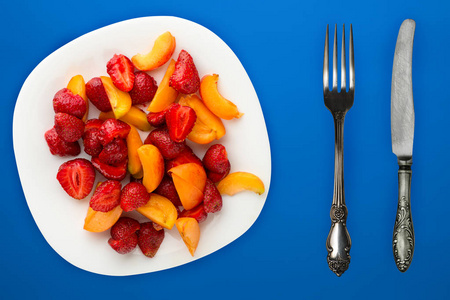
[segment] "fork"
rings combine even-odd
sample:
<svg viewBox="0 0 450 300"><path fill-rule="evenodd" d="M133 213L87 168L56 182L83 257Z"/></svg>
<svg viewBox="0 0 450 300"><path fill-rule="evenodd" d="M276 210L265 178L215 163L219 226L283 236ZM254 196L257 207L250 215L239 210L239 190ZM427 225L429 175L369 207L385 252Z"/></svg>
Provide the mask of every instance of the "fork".
<svg viewBox="0 0 450 300"><path fill-rule="evenodd" d="M332 90L329 89L329 29L327 24L327 29L325 41L323 76L323 88L325 105L331 112L334 120L335 130L335 161L334 184L333 200L330 212L331 224L331 228L326 241L326 247L328 252L327 259L329 268L339 277L349 268L350 258L351 239L347 229L346 223L348 211L345 203L344 188L343 159L343 145L344 123L345 115L352 106L354 98L354 86L355 82L354 67L353 38L352 25L350 25L349 52L349 88L347 92L346 87L346 71L345 48L345 24L343 27L342 38L341 61L341 89L338 93L337 62L337 29L335 24L334 36L333 55L333 67Z"/></svg>

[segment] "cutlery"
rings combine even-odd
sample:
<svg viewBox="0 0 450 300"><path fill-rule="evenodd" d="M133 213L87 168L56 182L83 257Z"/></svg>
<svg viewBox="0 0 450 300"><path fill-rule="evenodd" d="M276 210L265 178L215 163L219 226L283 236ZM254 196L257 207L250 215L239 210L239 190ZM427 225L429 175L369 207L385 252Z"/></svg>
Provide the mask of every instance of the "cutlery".
<svg viewBox="0 0 450 300"><path fill-rule="evenodd" d="M333 67L332 90L329 89L329 28L327 24L325 43L323 74L323 89L325 106L329 109L333 116L335 128L335 163L333 200L330 212L331 224L331 228L326 241L326 247L328 252L327 259L329 268L339 277L349 268L350 258L351 239L346 226L346 223L348 211L345 202L344 190L343 151L344 120L346 114L353 104L354 96L355 74L354 69L353 38L352 25L350 25L349 52L349 88L347 92L346 87L346 71L345 48L345 24L343 27L342 36L341 59L341 91L338 93L337 62L337 28L335 24L333 51Z"/></svg>
<svg viewBox="0 0 450 300"><path fill-rule="evenodd" d="M403 21L399 31L395 50L392 75L391 98L391 125L392 151L396 155L399 166L398 177L398 206L393 235L393 252L396 265L401 272L405 272L409 267L411 263L413 255L415 241L410 202L411 176L412 155L414 134L414 123L415 119L413 99L412 80L412 54L415 26L415 22L411 18Z"/></svg>

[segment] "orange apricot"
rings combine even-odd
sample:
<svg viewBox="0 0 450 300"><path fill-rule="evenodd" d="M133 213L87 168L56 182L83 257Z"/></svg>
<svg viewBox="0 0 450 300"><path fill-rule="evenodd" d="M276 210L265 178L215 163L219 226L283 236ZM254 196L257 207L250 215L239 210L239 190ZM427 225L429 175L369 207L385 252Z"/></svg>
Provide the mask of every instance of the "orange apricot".
<svg viewBox="0 0 450 300"><path fill-rule="evenodd" d="M89 101L86 94L86 90L85 83L84 79L82 75L74 75L70 80L67 86L67 87L72 93L80 96L85 100L86 104L86 112L82 118L83 123L87 120L89 112Z"/></svg>
<svg viewBox="0 0 450 300"><path fill-rule="evenodd" d="M153 99L148 106L147 110L151 112L159 112L165 109L176 100L178 96L178 92L169 85L169 81L171 76L175 70L176 61L172 59L160 84L159 85L157 90Z"/></svg>
<svg viewBox="0 0 450 300"><path fill-rule="evenodd" d="M178 216L177 210L173 203L167 198L157 194L150 193L150 199L145 205L138 208L135 210L137 211L152 221L161 226L170 230L173 227Z"/></svg>
<svg viewBox="0 0 450 300"><path fill-rule="evenodd" d="M152 50L146 54L137 54L133 56L131 60L136 68L142 71L149 71L157 68L165 64L171 57L175 49L176 45L176 40L169 31L167 31L159 36L155 41Z"/></svg>
<svg viewBox="0 0 450 300"><path fill-rule="evenodd" d="M229 174L223 179L218 183L217 187L220 193L220 194L224 194L232 196L237 193L242 191L247 190L254 192L260 195L264 193L265 189L264 184L261 179L257 176L251 173L245 172L235 172Z"/></svg>
<svg viewBox="0 0 450 300"><path fill-rule="evenodd" d="M144 131L149 131L153 128L152 127L148 122L146 113L139 108L135 106L131 106L130 110L123 116L119 119L125 122L138 128L139 130ZM105 120L109 118L115 118L113 111L108 111L110 112L100 112L99 117L99 119L104 121Z"/></svg>
<svg viewBox="0 0 450 300"><path fill-rule="evenodd" d="M127 114L131 107L132 101L130 96L127 92L123 92L114 85L110 77L106 76L100 76L103 85L106 93L110 102L115 118L118 119L122 118L123 116Z"/></svg>
<svg viewBox="0 0 450 300"><path fill-rule="evenodd" d="M194 185L192 183L185 180L176 174L172 174L172 177L176 191L185 210L188 210L194 208L202 202L204 196L203 191L199 189Z"/></svg>
<svg viewBox="0 0 450 300"><path fill-rule="evenodd" d="M181 236L191 255L193 256L198 246L200 238L200 227L198 223L195 218L187 217L183 217L178 219L177 219L175 223L178 230Z"/></svg>
<svg viewBox="0 0 450 300"><path fill-rule="evenodd" d="M119 204L118 206L111 210L112 211L104 212L96 211L89 207L86 216L84 225L84 229L91 232L102 232L107 230L111 228L117 221L120 217L122 213L122 209Z"/></svg>
<svg viewBox="0 0 450 300"><path fill-rule="evenodd" d="M145 144L140 147L137 150L138 155L142 165L143 175L143 179L142 183L146 188L149 193L150 193L156 189L164 176L165 170L164 160L158 148L153 145L149 144Z"/></svg>
<svg viewBox="0 0 450 300"><path fill-rule="evenodd" d="M196 163L185 163L187 164L182 164L172 168L167 172L174 174L178 176L184 180L190 183L203 193L206 183L206 173L203 167Z"/></svg>
<svg viewBox="0 0 450 300"><path fill-rule="evenodd" d="M142 169L142 165L137 151L139 147L143 145L140 135L136 128L134 126L130 125L131 130L130 131L126 138L127 147L128 151L128 164L127 168L130 174L135 178L142 178L143 174Z"/></svg>

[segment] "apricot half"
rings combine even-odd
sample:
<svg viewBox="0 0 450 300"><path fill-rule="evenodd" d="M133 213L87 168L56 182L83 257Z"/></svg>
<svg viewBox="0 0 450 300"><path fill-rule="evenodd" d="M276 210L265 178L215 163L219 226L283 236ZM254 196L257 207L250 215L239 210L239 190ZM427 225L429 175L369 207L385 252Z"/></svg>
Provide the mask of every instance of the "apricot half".
<svg viewBox="0 0 450 300"><path fill-rule="evenodd" d="M162 196L157 194L151 193L149 201L145 205L138 208L136 210L143 215L152 221L161 226L168 229L172 229L178 216L177 209L170 200Z"/></svg>
<svg viewBox="0 0 450 300"><path fill-rule="evenodd" d="M209 110L201 99L197 95L193 94L184 97L180 99L179 103L182 105L191 107L195 111L197 116L197 120L193 128L188 137L191 141L201 144L206 144L219 139L225 135L226 131L224 126L222 120Z"/></svg>
<svg viewBox="0 0 450 300"><path fill-rule="evenodd" d="M85 100L86 104L86 112L82 118L83 123L87 120L89 112L89 101L86 94L86 90L85 83L84 79L82 75L74 75L70 80L67 86L67 87L72 93L80 96Z"/></svg>
<svg viewBox="0 0 450 300"><path fill-rule="evenodd" d="M170 78L174 71L175 71L175 67L176 61L172 59L160 84L158 88L152 101L151 101L147 110L151 112L159 112L165 109L176 100L178 96L178 92L169 85Z"/></svg>
<svg viewBox="0 0 450 300"><path fill-rule="evenodd" d="M143 179L142 183L146 188L149 193L150 193L156 189L161 181L164 175L165 171L164 159L157 147L153 145L149 144L145 144L140 147L137 150L138 155L142 165L143 173Z"/></svg>
<svg viewBox="0 0 450 300"><path fill-rule="evenodd" d="M131 107L132 101L130 96L127 92L123 92L114 85L111 78L106 76L101 76L100 78L104 87L106 93L110 102L115 118L118 119L122 118L123 116L127 114Z"/></svg>
<svg viewBox="0 0 450 300"><path fill-rule="evenodd" d="M259 177L251 173L245 172L235 172L229 174L223 179L218 183L217 187L220 193L221 194L225 194L231 196L239 192L246 190L252 191L260 195L264 193L265 189L264 184Z"/></svg>
<svg viewBox="0 0 450 300"><path fill-rule="evenodd" d="M200 204L203 199L203 191L205 187L206 183L206 173L203 167L198 164L194 163L188 163L186 164L182 164L172 168L168 171L171 175L178 195L179 195L183 207L187 210L191 209Z"/></svg>
<svg viewBox="0 0 450 300"><path fill-rule="evenodd" d="M152 50L146 54L137 54L133 56L131 60L136 68L142 71L149 71L157 68L165 64L171 57L175 49L176 45L176 41L169 31L167 31L159 36L155 41Z"/></svg>
<svg viewBox="0 0 450 300"><path fill-rule="evenodd" d="M217 84L219 77L218 73L211 75L207 75L202 78L200 85L200 95L205 104L209 109L213 113L220 118L228 120L235 118L239 118L244 114L239 112L237 106L232 102L221 95L218 90Z"/></svg>
<svg viewBox="0 0 450 300"><path fill-rule="evenodd" d="M128 153L128 163L127 168L130 174L135 178L142 178L143 174L142 169L142 165L137 151L143 144L139 133L134 126L130 125L130 131L126 138L127 147Z"/></svg>
<svg viewBox="0 0 450 300"><path fill-rule="evenodd" d="M200 227L198 222L194 218L188 217L183 217L176 220L176 226L181 236L191 255L193 256L198 246L200 238Z"/></svg>
<svg viewBox="0 0 450 300"><path fill-rule="evenodd" d="M84 225L84 229L91 232L102 232L107 230L111 228L117 221L120 217L122 213L122 209L119 205L110 211L106 212L95 211L90 206L88 209Z"/></svg>
<svg viewBox="0 0 450 300"><path fill-rule="evenodd" d="M125 115L120 118L120 120L125 122L138 128L139 130L144 131L150 131L153 127L148 123L147 118L147 114L143 111L137 107L133 106L131 106L130 110ZM109 118L115 118L113 111L108 111L110 112L100 112L99 117L99 119L104 121L105 120Z"/></svg>

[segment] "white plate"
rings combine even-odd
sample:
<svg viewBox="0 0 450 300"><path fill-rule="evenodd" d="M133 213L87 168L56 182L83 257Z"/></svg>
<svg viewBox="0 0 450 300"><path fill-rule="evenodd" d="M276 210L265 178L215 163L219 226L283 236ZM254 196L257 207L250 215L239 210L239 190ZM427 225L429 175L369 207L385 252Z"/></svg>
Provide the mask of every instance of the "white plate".
<svg viewBox="0 0 450 300"><path fill-rule="evenodd" d="M193 22L173 17L148 17L124 21L94 31L80 37L60 48L43 60L27 78L20 92L15 109L13 123L14 148L20 179L28 205L36 223L46 240L57 253L70 263L82 269L99 274L122 276L152 272L170 268L190 262L212 253L229 244L249 229L258 217L265 203L271 179L271 159L269 142L264 119L257 95L245 70L233 52L222 40L209 30ZM260 196L250 192L243 192L232 197L224 196L223 211L209 215L207 221L201 223L201 237L195 256L191 257L175 228L166 231L166 236L156 256L151 259L144 256L138 248L128 255L117 254L108 244L109 232L93 233L82 230L90 196L80 201L70 198L60 186L56 178L58 167L64 162L73 158L62 158L51 155L44 138L44 133L53 126L54 116L52 101L54 94L66 85L72 76L79 74L87 81L96 76L106 75L106 63L116 52L130 57L137 53L145 53L151 50L155 37L169 30L176 38L177 46L173 56L175 60L182 49L187 50L193 57L200 75L216 73L220 75L219 89L224 96L234 102L245 115L239 119L224 122L228 133L218 142L225 145L232 165L231 171L247 171L258 175L265 184L266 192ZM150 72L159 84L165 71L166 65L155 72ZM202 157L207 148L191 144L196 153ZM98 117L98 111L90 105L90 118ZM144 221L143 217L133 211L130 215ZM90 158L82 151L79 157ZM97 180L105 180L98 173ZM141 133L144 139L147 133ZM123 182L128 182L128 176Z"/></svg>

